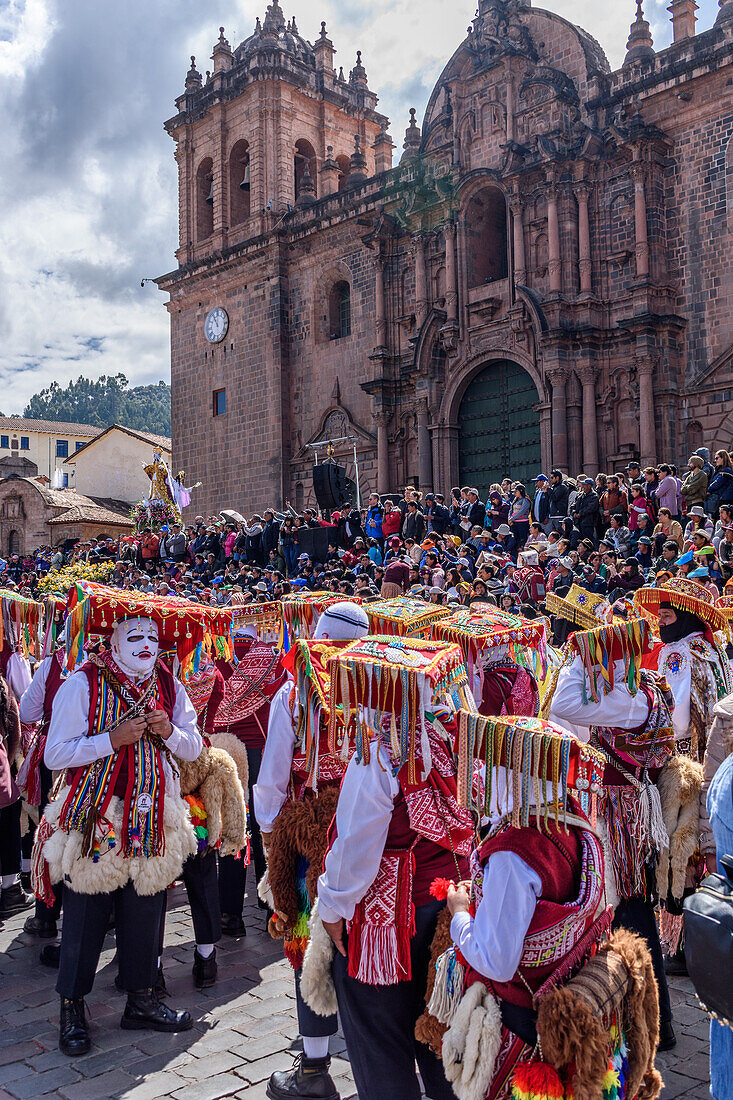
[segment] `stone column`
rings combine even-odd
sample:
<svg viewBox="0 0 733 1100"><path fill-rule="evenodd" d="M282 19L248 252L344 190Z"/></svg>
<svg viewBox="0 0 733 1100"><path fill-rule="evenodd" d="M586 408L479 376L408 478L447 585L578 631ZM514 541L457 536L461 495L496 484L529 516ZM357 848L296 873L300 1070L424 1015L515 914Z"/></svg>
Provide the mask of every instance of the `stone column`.
<svg viewBox="0 0 733 1100"><path fill-rule="evenodd" d="M548 268L550 293L560 293L562 289L562 271L557 194L552 184L547 195L548 250Z"/></svg>
<svg viewBox="0 0 733 1100"><path fill-rule="evenodd" d="M387 345L387 329L385 311L384 278L383 279L384 262L381 256L377 256L374 261L375 281L375 323L376 343L375 350L386 349Z"/></svg>
<svg viewBox="0 0 733 1100"><path fill-rule="evenodd" d="M418 402L417 411L418 455L419 489L424 492L428 491L433 488L432 453L431 437L428 424L429 420L428 403L427 398L420 398Z"/></svg>
<svg viewBox="0 0 733 1100"><path fill-rule="evenodd" d="M578 264L579 270L580 292L585 295L592 293L592 270L589 215L589 208L590 186L584 182L575 186L575 194L578 204Z"/></svg>
<svg viewBox="0 0 733 1100"><path fill-rule="evenodd" d="M643 164L632 165L631 174L634 182L635 204L636 273L638 278L646 278L649 274L649 256L647 211L645 191L645 174Z"/></svg>
<svg viewBox="0 0 733 1100"><path fill-rule="evenodd" d="M510 199L510 208L512 213L513 223L514 263L514 274L515 284L525 284L527 279L523 215L524 205L519 195L512 195Z"/></svg>
<svg viewBox="0 0 733 1100"><path fill-rule="evenodd" d="M552 386L552 433L553 465L566 472L568 455L566 397L566 385L568 373L564 367L557 367L547 372Z"/></svg>
<svg viewBox="0 0 733 1100"><path fill-rule="evenodd" d="M642 467L649 465L656 465L656 427L653 382L654 366L654 360L650 355L637 359L637 370L639 385L639 419L640 441L640 459Z"/></svg>
<svg viewBox="0 0 733 1100"><path fill-rule="evenodd" d="M417 331L421 328L427 316L428 310L428 302L424 242L424 236L417 235L411 239L415 268L415 295L416 301L415 310Z"/></svg>
<svg viewBox="0 0 733 1100"><path fill-rule="evenodd" d="M595 372L592 366L586 365L577 368L577 373L580 379L582 387L583 462L583 469L585 474L594 475L599 472L595 388Z"/></svg>
<svg viewBox="0 0 733 1100"><path fill-rule="evenodd" d="M458 312L457 308L458 302L457 279L455 242L456 238L456 227L454 222L448 222L444 228L444 235L446 255L446 305L447 323L456 324Z"/></svg>
<svg viewBox="0 0 733 1100"><path fill-rule="evenodd" d="M386 411L380 410L374 413L374 419L377 429L377 490L380 494L390 492L389 477L389 461L387 428L388 418Z"/></svg>

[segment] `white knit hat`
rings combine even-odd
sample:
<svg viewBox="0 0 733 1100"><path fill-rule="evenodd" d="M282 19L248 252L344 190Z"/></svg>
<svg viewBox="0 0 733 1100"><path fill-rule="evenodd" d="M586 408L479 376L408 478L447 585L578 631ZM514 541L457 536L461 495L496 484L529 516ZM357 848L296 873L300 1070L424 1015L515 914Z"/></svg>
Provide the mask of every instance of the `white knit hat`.
<svg viewBox="0 0 733 1100"><path fill-rule="evenodd" d="M366 635L369 631L369 620L364 610L358 604L348 601L331 604L320 616L314 634L314 640L327 638L333 640L356 640Z"/></svg>

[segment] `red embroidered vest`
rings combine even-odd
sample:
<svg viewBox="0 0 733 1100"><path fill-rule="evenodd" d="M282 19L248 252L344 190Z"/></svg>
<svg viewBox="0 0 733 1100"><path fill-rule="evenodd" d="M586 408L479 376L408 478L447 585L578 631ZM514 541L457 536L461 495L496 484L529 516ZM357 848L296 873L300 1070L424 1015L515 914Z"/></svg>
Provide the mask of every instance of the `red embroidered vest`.
<svg viewBox="0 0 733 1100"><path fill-rule="evenodd" d="M584 938L601 914L604 883L603 851L599 840L589 831L571 826L566 830L551 823L544 832L533 827L521 828L507 827L482 845L475 856L477 870L474 876L474 891L477 907L481 901L484 869L491 855L501 852L514 852L541 878L542 891L528 929L517 974L509 982L499 983L488 979L469 967L466 976L467 987L479 980L487 985L499 999L527 1008L533 1007L533 995L558 970L569 965L575 953L579 951L578 964L586 954Z"/></svg>
<svg viewBox="0 0 733 1100"><path fill-rule="evenodd" d="M86 675L89 687L90 703L87 736L93 736L97 731L97 722L99 715L99 708L102 702L101 691L102 671L90 662L85 662L80 669ZM157 665L158 673L156 706L163 709L171 721L175 705L175 679L171 670L160 660ZM112 793L118 797L124 799L128 784L128 775L127 760L124 759L116 777ZM67 769L67 781L70 786L74 786L80 774L86 769L82 767Z"/></svg>
<svg viewBox="0 0 733 1100"><path fill-rule="evenodd" d="M45 686L43 709L43 725L47 728L50 723L54 699L63 681L62 673L63 667L63 653L58 649L51 658Z"/></svg>

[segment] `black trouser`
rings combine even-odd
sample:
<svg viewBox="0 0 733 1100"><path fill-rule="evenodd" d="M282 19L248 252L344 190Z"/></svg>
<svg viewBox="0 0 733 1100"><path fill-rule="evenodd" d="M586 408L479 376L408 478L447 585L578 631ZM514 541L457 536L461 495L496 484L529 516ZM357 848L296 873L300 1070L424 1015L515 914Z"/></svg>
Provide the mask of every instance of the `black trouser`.
<svg viewBox="0 0 733 1100"><path fill-rule="evenodd" d="M455 1094L446 1079L441 1063L427 1046L418 1042L414 1036L415 1023L423 1011L431 944L442 903L436 901L416 908L415 919L416 930L411 942L412 980L389 986L370 986L348 976L348 962L340 953L336 953L332 968L343 1032L360 1100L385 1100L393 1097L402 1100L420 1100L421 1095L415 1064L417 1060L427 1097L431 1100L455 1100Z"/></svg>
<svg viewBox="0 0 733 1100"><path fill-rule="evenodd" d="M221 912L231 916L241 916L243 911L246 883L247 868L243 860L230 856L219 858L219 892ZM253 747L247 746L249 777L248 802L248 823L250 835L250 849L255 878L255 891L266 870L266 863L260 830L254 814L253 788L257 780L262 758L262 746Z"/></svg>
<svg viewBox="0 0 733 1100"><path fill-rule="evenodd" d="M188 857L183 866L182 877L188 896L196 944L216 944L221 938L221 918L217 877L216 855L212 849L207 849L205 853ZM167 904L167 892L166 890L161 916L158 946L158 956L162 955Z"/></svg>
<svg viewBox="0 0 733 1100"><path fill-rule="evenodd" d="M641 898L621 900L616 910L613 925L614 929L622 927L638 934L646 941L651 955L653 967L659 991L660 1023L672 1022L673 1017L658 928L653 904Z"/></svg>
<svg viewBox="0 0 733 1100"><path fill-rule="evenodd" d="M296 1003L300 1035L311 1038L324 1037L336 1034L338 1029L338 1015L324 1017L317 1014L303 1001L300 989L301 970L295 970Z"/></svg>
<svg viewBox="0 0 733 1100"><path fill-rule="evenodd" d="M84 997L91 991L110 916L114 907L120 982L127 992L152 988L157 970L158 943L165 897L165 890L149 896L139 896L129 881L125 886L107 894L80 894L67 887L64 893L64 918L61 940L60 966L56 989L61 996L67 998Z"/></svg>
<svg viewBox="0 0 733 1100"><path fill-rule="evenodd" d="M19 797L15 802L8 806L0 809L0 872L2 876L18 874L21 870L22 851L21 838L21 817L22 805Z"/></svg>

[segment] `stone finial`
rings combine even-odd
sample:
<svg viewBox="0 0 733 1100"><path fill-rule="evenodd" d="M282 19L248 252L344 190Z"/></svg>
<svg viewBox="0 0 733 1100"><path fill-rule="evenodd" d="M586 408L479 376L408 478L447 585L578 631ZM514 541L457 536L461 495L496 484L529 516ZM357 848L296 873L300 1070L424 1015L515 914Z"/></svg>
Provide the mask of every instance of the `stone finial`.
<svg viewBox="0 0 733 1100"><path fill-rule="evenodd" d="M333 69L334 46L327 34L325 20L321 24L321 29L319 37L316 41L314 47L317 68L332 73Z"/></svg>
<svg viewBox="0 0 733 1100"><path fill-rule="evenodd" d="M202 87L202 77L196 68L195 60L195 55L191 55L191 66L186 76L185 84L186 90L191 90Z"/></svg>
<svg viewBox="0 0 733 1100"><path fill-rule="evenodd" d="M684 39L694 37L697 17L695 13L699 9L696 0L672 0L667 9L671 16L673 31L673 39L675 43Z"/></svg>
<svg viewBox="0 0 733 1100"><path fill-rule="evenodd" d="M296 206L300 208L312 205L316 200L316 189L315 184L311 175L309 158L305 158L303 165L303 170L300 177L298 193L296 197Z"/></svg>
<svg viewBox="0 0 733 1100"><path fill-rule="evenodd" d="M367 74L361 60L362 56L361 51L358 49L356 57L356 63L350 74L350 83L367 85Z"/></svg>
<svg viewBox="0 0 733 1100"><path fill-rule="evenodd" d="M339 81L344 82L345 82L344 72L343 70L343 66L340 66L339 71L338 77Z"/></svg>
<svg viewBox="0 0 733 1100"><path fill-rule="evenodd" d="M215 45L211 56L214 63L214 74L232 67L233 61L233 54L229 43L224 34L224 26L219 28L220 32L219 39Z"/></svg>
<svg viewBox="0 0 733 1100"><path fill-rule="evenodd" d="M650 26L644 15L642 0L636 0L636 21L631 25L629 38L627 44L627 53L624 62L624 66L636 62L653 61L656 55L654 49Z"/></svg>
<svg viewBox="0 0 733 1100"><path fill-rule="evenodd" d="M279 37L280 32L286 30L286 22L284 14L279 4L278 0L273 0L267 8L262 27L262 31L263 35L276 38Z"/></svg>
<svg viewBox="0 0 733 1100"><path fill-rule="evenodd" d="M419 154L421 139L421 132L419 127L416 122L416 112L415 108L410 108L410 123L405 132L404 151L401 160L409 160Z"/></svg>
<svg viewBox="0 0 733 1100"><path fill-rule="evenodd" d="M391 137L388 131L388 121L384 119L379 133L375 139L372 147L375 154L375 169L377 173L389 170L392 166L392 151L395 147Z"/></svg>
<svg viewBox="0 0 733 1100"><path fill-rule="evenodd" d="M368 178L367 165L367 161L361 146L361 137L357 133L354 138L354 151L350 158L350 162L348 179L350 184L363 181Z"/></svg>

